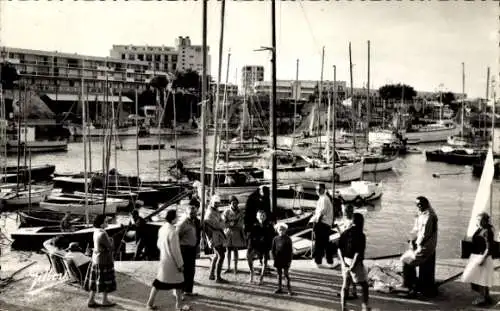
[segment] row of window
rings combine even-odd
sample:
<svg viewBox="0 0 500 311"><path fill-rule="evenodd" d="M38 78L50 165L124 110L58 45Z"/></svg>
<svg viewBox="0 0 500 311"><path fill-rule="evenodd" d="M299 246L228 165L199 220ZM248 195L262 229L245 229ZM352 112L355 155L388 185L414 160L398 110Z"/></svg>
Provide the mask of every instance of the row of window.
<svg viewBox="0 0 500 311"><path fill-rule="evenodd" d="M162 60L162 55L160 54L152 55L154 54L128 54L128 59L131 60L135 60L152 62L154 58L155 63L156 62L161 62ZM164 55L163 60L169 62L177 62L178 56L176 55ZM121 59L123 60L127 59L127 54L121 54Z"/></svg>

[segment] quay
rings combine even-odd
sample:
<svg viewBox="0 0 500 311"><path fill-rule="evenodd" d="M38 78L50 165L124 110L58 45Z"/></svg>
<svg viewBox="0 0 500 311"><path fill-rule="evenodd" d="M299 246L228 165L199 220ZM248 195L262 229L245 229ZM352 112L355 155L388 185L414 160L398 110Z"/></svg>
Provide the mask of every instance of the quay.
<svg viewBox="0 0 500 311"><path fill-rule="evenodd" d="M310 260L293 260L291 271L292 288L297 295L291 297L285 294L278 295L273 293L276 287L275 273L265 277L263 285L248 284L248 268L245 261L241 259L239 275L235 276L231 273L224 275L230 284L218 284L208 280L209 259L202 256L197 262L197 266L194 291L200 295L196 297L187 297L184 303L195 311L202 310L225 311L233 310L256 311L265 311L340 310L338 293L341 287L340 269L320 269L314 266ZM50 267L46 256L33 253L21 255L7 252L6 257L16 256L17 260L2 258L0 289L0 310L19 311L66 310L89 310L86 303L89 294L75 284L42 277ZM377 292L370 289L370 303L373 310L486 310L482 308L473 307L471 303L474 297L469 285L463 283L457 278L445 283L439 287L439 295L431 299L408 299L404 295ZM97 308L108 310L146 310L145 303L157 271L157 262L117 261L115 265L118 290L110 295L110 299L117 304L111 308ZM438 260L436 268L436 282L445 280L460 273L465 265L465 261L460 259ZM156 304L163 310L173 310L175 303L172 291L161 291L157 298ZM495 270L494 285L491 289L492 296L496 302L500 293L500 269ZM360 310L361 297L356 300L348 300L348 310ZM366 267L389 264L391 260L381 260L377 261L365 260ZM31 265L19 273L7 284L3 281L13 273L30 264ZM500 306L495 303L487 310L500 310ZM38 276L39 281L34 283Z"/></svg>

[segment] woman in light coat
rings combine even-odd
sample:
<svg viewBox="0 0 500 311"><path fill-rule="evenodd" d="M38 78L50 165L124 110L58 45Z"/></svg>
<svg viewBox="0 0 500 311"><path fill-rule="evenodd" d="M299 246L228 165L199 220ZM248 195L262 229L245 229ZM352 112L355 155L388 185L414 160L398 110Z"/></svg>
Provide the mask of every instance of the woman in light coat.
<svg viewBox="0 0 500 311"><path fill-rule="evenodd" d="M236 275L238 271L238 250L246 248L246 243L244 235L244 218L243 220L244 215L242 211L238 208L238 201L236 197L232 195L231 200L231 204L224 212L222 216L224 223L225 227L224 232L227 238L227 269L225 273L231 272L230 266L231 264L231 253L234 253L234 274Z"/></svg>
<svg viewBox="0 0 500 311"><path fill-rule="evenodd" d="M224 232L224 223L220 213L217 208L217 199L214 195L204 220L204 231L207 236L209 245L214 251L214 257L212 258L209 279L214 280L218 283L227 283L227 281L221 277L221 272L225 255L225 249L227 245L227 241Z"/></svg>
<svg viewBox="0 0 500 311"><path fill-rule="evenodd" d="M159 268L156 279L154 280L147 304L147 308L153 310L159 309L153 304L158 290L169 290L174 289L174 293L176 300L176 310L180 310L180 303L182 296L182 291L184 283L183 268L184 265L181 253L178 233L177 233L173 224L177 216L175 210L171 210L167 211L166 220L168 222L159 229L157 245L160 252Z"/></svg>

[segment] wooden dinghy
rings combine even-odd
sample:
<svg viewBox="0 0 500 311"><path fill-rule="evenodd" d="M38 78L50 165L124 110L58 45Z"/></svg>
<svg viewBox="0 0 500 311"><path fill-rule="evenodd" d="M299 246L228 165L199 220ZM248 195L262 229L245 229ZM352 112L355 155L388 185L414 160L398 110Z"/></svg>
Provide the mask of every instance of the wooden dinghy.
<svg viewBox="0 0 500 311"><path fill-rule="evenodd" d="M20 220L20 227L29 227L52 226L58 226L66 214L61 212L48 211L48 210L37 208L36 209L20 210L17 212L19 216ZM73 215L70 221L71 224L76 225L84 224L85 220L85 216L81 215Z"/></svg>
<svg viewBox="0 0 500 311"><path fill-rule="evenodd" d="M24 227L17 230L11 233L11 238L14 240L11 248L18 250L40 250L43 246L43 242L49 239L59 236L63 236L71 242L77 242L81 245L86 245L92 242L94 230L95 228L90 225L78 225L73 227L74 230L69 232L62 232L59 226ZM105 229L108 235L112 236L124 229L124 225L113 224L109 224Z"/></svg>
<svg viewBox="0 0 500 311"><path fill-rule="evenodd" d="M296 257L311 257L313 240L312 242L312 228L308 228L301 231L291 235L293 254ZM333 245L337 243L340 237L340 233L336 230L332 228L329 238L330 243Z"/></svg>

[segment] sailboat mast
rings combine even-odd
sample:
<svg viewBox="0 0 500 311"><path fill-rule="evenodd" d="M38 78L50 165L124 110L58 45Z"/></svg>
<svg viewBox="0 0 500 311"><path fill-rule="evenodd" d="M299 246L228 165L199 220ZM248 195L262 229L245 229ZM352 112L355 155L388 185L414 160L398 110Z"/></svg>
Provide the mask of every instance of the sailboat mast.
<svg viewBox="0 0 500 311"><path fill-rule="evenodd" d="M200 117L201 119L201 166L200 171L201 193L200 203L201 207L201 223L203 226L206 205L205 190L206 157L206 117L207 83L207 0L203 0L202 17L202 70L201 93L201 113Z"/></svg>
<svg viewBox="0 0 500 311"><path fill-rule="evenodd" d="M85 209L86 223L89 223L88 198L88 186L87 163L87 121L86 123L87 118L86 107L84 99L84 76L82 72L81 79L81 94L82 116L83 143L84 151L84 189L85 193L84 204ZM82 69L84 66L82 64Z"/></svg>
<svg viewBox="0 0 500 311"><path fill-rule="evenodd" d="M465 65L463 61L462 63L462 96L461 115L461 136L463 139L464 131L464 115L465 91Z"/></svg>
<svg viewBox="0 0 500 311"><path fill-rule="evenodd" d="M172 90L173 108L173 120L174 136L175 154L175 159L177 164L178 158L177 137L177 123L176 118L177 120L176 113L176 91L174 90ZM166 104L165 102L165 106L166 108Z"/></svg>
<svg viewBox="0 0 500 311"><path fill-rule="evenodd" d="M489 93L490 75L490 67L487 67L487 71L486 88L486 104L484 105L487 105L489 97ZM483 135L483 138L486 137L486 125L484 121L483 123L484 128L482 128ZM484 114L479 118L479 122L481 122L481 119L484 118ZM485 109L481 109L482 114L484 110ZM480 123L479 125L480 129L481 127Z"/></svg>
<svg viewBox="0 0 500 311"><path fill-rule="evenodd" d="M135 112L136 116L135 120L136 132L136 173L138 178L140 173L139 160L139 147L138 149L139 141L139 136L138 117L139 116L138 109L138 91L136 87L135 92Z"/></svg>
<svg viewBox="0 0 500 311"><path fill-rule="evenodd" d="M350 79L350 83L351 103L352 123L353 142L354 146L354 150L358 149L357 148L356 143L356 120L354 103L353 82L353 70L352 59L351 42L349 42L349 63Z"/></svg>
<svg viewBox="0 0 500 311"><path fill-rule="evenodd" d="M272 50L271 48L272 56L272 99L270 103L270 130L272 141L271 147L272 151L272 158L271 169L272 171L271 190L270 194L271 198L271 212L274 213L277 207L277 188L276 153L277 149L276 116L276 106L277 102L276 93L277 93L276 86L276 57L277 53L276 48L276 4L275 0L271 0L271 14L272 36Z"/></svg>
<svg viewBox="0 0 500 311"><path fill-rule="evenodd" d="M295 87L294 106L293 125L293 133L295 136L296 126L296 122L297 106L298 94L299 84L298 80L299 74L299 59L297 59L296 62L296 72Z"/></svg>
<svg viewBox="0 0 500 311"><path fill-rule="evenodd" d="M367 63L367 110L366 134L366 146L367 152L369 149L369 132L370 126L369 126L371 118L371 114L370 89L370 40L368 40L367 43L367 54L368 58Z"/></svg>
<svg viewBox="0 0 500 311"><path fill-rule="evenodd" d="M333 171L332 178L332 196L335 197L335 187L336 165L335 157L336 153L336 110L337 96L336 75L336 65L333 65L333 72L334 78L333 76L334 81L333 82L333 101L332 110L333 134L333 138L332 159L332 167Z"/></svg>
<svg viewBox="0 0 500 311"><path fill-rule="evenodd" d="M320 78L320 82L318 88L319 93L318 100L317 110L318 116L318 132L320 149L321 151L321 111L320 113L321 108L323 91L323 80L324 64L324 60L325 48L323 45L322 49L321 70Z"/></svg>
<svg viewBox="0 0 500 311"><path fill-rule="evenodd" d="M492 112L491 133L491 147L492 151L493 161L494 163L495 147L495 124L496 114L495 109L496 99L495 86L495 82L493 78L492 80L492 93L493 91L492 98ZM492 215L493 205L493 183L494 185L493 181L490 185L490 215ZM489 72L489 67L488 70Z"/></svg>
<svg viewBox="0 0 500 311"><path fill-rule="evenodd" d="M229 106L227 102L227 89L229 72L230 60L231 54L229 49L228 56L226 74L225 86L224 93L224 97L223 101L225 109L225 132L226 148L226 152L225 159L226 163L229 162L229 147L228 149L229 136L228 131L229 133ZM226 164L226 177L228 173L228 167Z"/></svg>
<svg viewBox="0 0 500 311"><path fill-rule="evenodd" d="M216 87L216 103L213 111L214 123L213 151L212 162L211 182L210 186L212 196L215 192L215 174L217 158L217 150L218 122L218 116L220 100L220 84L222 72L223 45L224 28L225 6L225 0L222 0L221 9L221 25L219 43L218 71L218 75Z"/></svg>
<svg viewBox="0 0 500 311"><path fill-rule="evenodd" d="M328 98L327 117L327 131L326 135L327 139L326 144L326 162L327 164L330 163L330 151L331 141L330 137L331 113L331 93L329 89L328 91Z"/></svg>

